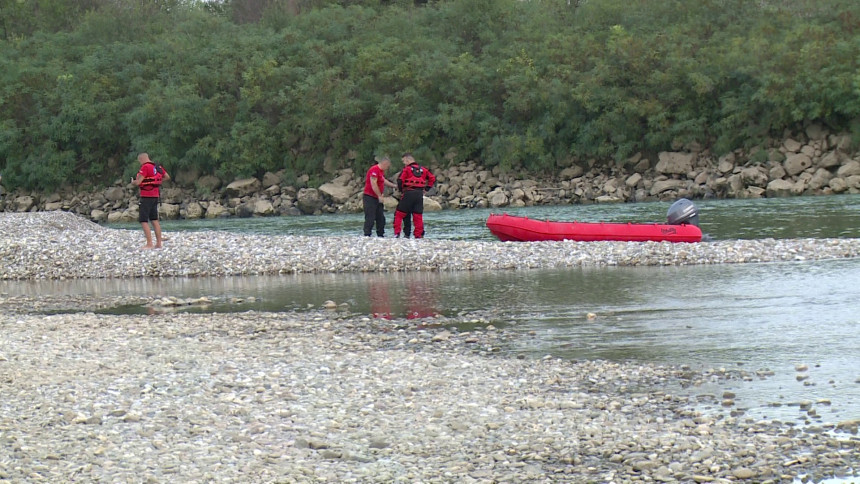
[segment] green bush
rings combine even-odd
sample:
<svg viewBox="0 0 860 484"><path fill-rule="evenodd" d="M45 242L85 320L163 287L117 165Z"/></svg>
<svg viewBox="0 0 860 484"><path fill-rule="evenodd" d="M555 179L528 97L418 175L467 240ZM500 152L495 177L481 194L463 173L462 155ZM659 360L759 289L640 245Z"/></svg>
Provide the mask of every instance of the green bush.
<svg viewBox="0 0 860 484"><path fill-rule="evenodd" d="M32 10L33 2L0 2L4 32L0 54L0 165L6 186L46 190L85 183L108 184L135 171L137 152L146 151L173 170L194 170L230 179L284 170L288 179L324 180L339 168L366 169L376 154L413 151L425 162L455 163L473 159L487 167L530 172L552 172L577 160L619 165L636 152L655 152L696 141L719 153L761 145L765 139L814 121L856 134L860 113L860 3L844 0L761 2L730 0L631 2L627 0L524 2L516 0L466 0L432 2L419 6L407 1L239 0L217 3L171 0L157 2L92 0L88 2L39 2L45 9Z"/></svg>

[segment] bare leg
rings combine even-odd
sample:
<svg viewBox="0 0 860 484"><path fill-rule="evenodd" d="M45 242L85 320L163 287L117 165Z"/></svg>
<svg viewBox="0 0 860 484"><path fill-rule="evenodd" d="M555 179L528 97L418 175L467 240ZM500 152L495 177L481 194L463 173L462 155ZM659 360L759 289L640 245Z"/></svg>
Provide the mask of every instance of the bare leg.
<svg viewBox="0 0 860 484"><path fill-rule="evenodd" d="M153 248L152 237L150 226L148 222L141 222L142 228L145 235L146 241L146 245L143 246L143 249L149 249Z"/></svg>
<svg viewBox="0 0 860 484"><path fill-rule="evenodd" d="M151 222L154 229L156 240L154 248L162 248L162 240L163 242L160 224L159 220L152 220Z"/></svg>

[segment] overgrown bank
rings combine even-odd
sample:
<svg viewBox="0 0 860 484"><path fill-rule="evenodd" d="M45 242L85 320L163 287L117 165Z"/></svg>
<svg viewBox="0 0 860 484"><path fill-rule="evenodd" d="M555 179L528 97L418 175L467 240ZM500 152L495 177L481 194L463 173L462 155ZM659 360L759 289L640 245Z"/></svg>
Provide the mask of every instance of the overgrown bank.
<svg viewBox="0 0 860 484"><path fill-rule="evenodd" d="M706 147L715 159L739 149L746 151L814 123L856 136L860 105L855 78L860 60L860 3L844 0L765 2L630 2L619 0L579 2L523 2L511 0L467 0L418 6L396 2L298 2L300 12L267 11L257 23L239 23L200 2L157 2L169 6L142 14L130 8L99 9L67 19L65 30L46 26L19 34L8 30L24 23L8 24L0 53L0 171L8 188L52 193L64 187L107 186L132 174L136 152L147 151L179 172L216 176L225 182L279 172L286 185L300 189L304 174L313 188L347 168L360 174L374 155L412 150L423 160L436 160L442 170L475 160L475 169L509 177L550 178L577 166L607 174L632 170L636 152L656 162L657 154ZM13 2L12 8L25 8L31 2Z"/></svg>

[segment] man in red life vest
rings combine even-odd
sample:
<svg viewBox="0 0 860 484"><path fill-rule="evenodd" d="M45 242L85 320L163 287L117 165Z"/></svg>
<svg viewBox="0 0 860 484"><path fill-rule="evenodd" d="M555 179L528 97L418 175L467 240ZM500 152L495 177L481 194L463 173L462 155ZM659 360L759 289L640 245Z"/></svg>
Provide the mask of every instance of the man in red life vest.
<svg viewBox="0 0 860 484"><path fill-rule="evenodd" d="M161 166L151 161L147 153L141 153L138 157L141 167L132 183L140 188L139 213L139 221L142 226L146 239L143 249L162 248L162 236L160 224L158 218L158 205L160 194L160 187L163 181L171 179L169 175ZM156 240L153 246L150 222L155 232Z"/></svg>
<svg viewBox="0 0 860 484"><path fill-rule="evenodd" d="M424 237L423 210L423 200L424 192L428 190L434 185L436 178L428 169L417 164L411 153L405 153L402 157L404 167L397 181L398 187L402 195L395 212L394 225L395 237L399 237L404 219L412 215L412 222L414 226L414 238L420 238ZM409 235L407 229L406 238Z"/></svg>
<svg viewBox="0 0 860 484"><path fill-rule="evenodd" d="M385 186L396 187L396 185L385 178L384 173L390 166L390 159L386 156L379 158L377 164L373 165L368 171L365 178L365 185L363 195L363 202L365 218L363 230L364 235L370 237L372 232L374 223L376 224L376 232L379 237L383 237L385 224L383 197L383 191Z"/></svg>

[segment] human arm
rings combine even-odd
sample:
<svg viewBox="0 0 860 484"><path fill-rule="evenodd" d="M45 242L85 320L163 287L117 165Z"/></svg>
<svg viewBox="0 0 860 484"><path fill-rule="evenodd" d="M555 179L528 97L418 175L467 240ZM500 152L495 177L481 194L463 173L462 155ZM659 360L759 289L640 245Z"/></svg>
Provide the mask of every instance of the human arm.
<svg viewBox="0 0 860 484"><path fill-rule="evenodd" d="M373 172L370 176L370 185L372 190L378 199L383 199L383 194L379 187L376 173L375 175ZM388 181L383 178L383 181Z"/></svg>
<svg viewBox="0 0 860 484"><path fill-rule="evenodd" d="M436 181L436 177L428 170L426 170L427 176L427 182L425 187L425 191L429 191L434 185Z"/></svg>

